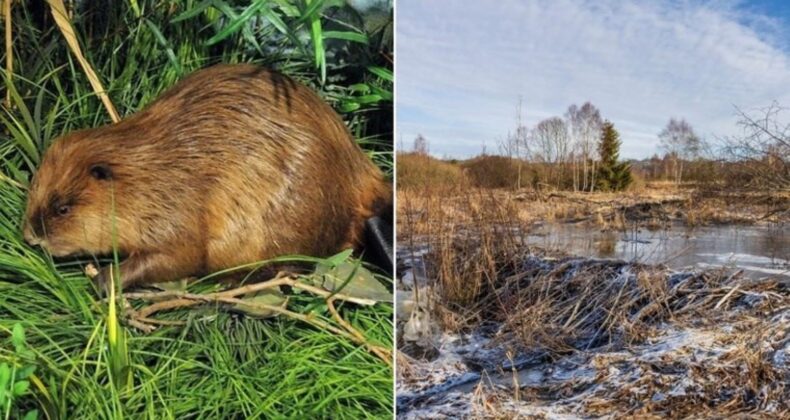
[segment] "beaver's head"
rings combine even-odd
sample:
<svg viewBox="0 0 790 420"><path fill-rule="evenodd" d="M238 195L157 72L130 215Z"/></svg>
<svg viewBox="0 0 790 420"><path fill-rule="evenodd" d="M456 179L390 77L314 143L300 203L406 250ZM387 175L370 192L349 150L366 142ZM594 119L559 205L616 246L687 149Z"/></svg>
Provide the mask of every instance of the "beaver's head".
<svg viewBox="0 0 790 420"><path fill-rule="evenodd" d="M92 135L92 129L69 134L55 141L46 152L30 186L23 230L25 240L32 245L41 245L56 257L74 254L105 254L112 250L112 220L118 220L113 210L116 179L117 174L114 170L113 158Z"/></svg>

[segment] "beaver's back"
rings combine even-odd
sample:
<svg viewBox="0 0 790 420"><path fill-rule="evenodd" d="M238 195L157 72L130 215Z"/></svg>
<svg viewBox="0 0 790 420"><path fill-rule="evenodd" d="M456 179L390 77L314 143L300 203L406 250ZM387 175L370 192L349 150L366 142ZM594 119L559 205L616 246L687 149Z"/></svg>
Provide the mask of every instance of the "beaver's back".
<svg viewBox="0 0 790 420"><path fill-rule="evenodd" d="M161 247L172 241L193 241L204 246L193 251L199 253L207 270L214 270L284 254L326 255L356 241L365 218L370 216L375 202L388 200L389 190L379 171L362 152L337 114L308 88L274 72L248 65L220 65L195 73L182 81L141 112L105 129L92 147L107 148L106 153L122 153L124 163L118 170L119 211L140 219L139 247Z"/></svg>

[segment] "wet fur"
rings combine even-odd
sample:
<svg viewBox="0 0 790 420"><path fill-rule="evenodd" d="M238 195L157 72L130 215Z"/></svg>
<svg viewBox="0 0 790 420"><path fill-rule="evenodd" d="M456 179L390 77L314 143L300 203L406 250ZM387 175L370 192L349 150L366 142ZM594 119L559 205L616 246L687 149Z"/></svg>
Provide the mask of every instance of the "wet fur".
<svg viewBox="0 0 790 420"><path fill-rule="evenodd" d="M124 286L200 275L285 254L325 256L359 244L365 220L391 201L391 190L379 171L360 149L338 115L311 90L278 73L249 65L219 65L191 74L142 111L112 125L75 132L55 141L46 153L30 189L24 236L47 247L53 255L110 254L115 236L119 250L129 257L120 266ZM68 215L57 215L62 208L68 208ZM106 280L106 268L99 279Z"/></svg>

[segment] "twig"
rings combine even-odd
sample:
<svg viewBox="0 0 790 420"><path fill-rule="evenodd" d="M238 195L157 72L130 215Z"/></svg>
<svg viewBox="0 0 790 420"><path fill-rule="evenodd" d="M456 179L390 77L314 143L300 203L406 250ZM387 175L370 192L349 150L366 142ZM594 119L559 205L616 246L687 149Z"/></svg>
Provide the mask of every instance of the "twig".
<svg viewBox="0 0 790 420"><path fill-rule="evenodd" d="M341 317L334 307L334 300L346 301L363 305L373 305L375 301L368 299L358 298L340 293L333 293L318 287L306 284L296 279L285 276L279 276L272 280L240 287L220 292L204 294L198 294L179 291L128 293L124 294L124 299L138 299L152 301L158 301L137 311L131 310L132 318L128 321L133 327L149 332L154 328L151 324L174 325L184 325L178 321L164 321L151 318L153 314L165 310L195 306L204 303L242 304L254 308L267 310L293 318L339 335L367 348L372 353L391 366L391 354L387 349L369 343L362 334ZM336 322L341 325L341 329L311 315L307 315L292 311L280 306L249 302L235 297L268 289L287 286L304 290L322 297L326 299L329 310Z"/></svg>
<svg viewBox="0 0 790 420"><path fill-rule="evenodd" d="M201 303L201 300L198 300L184 296L185 297L154 303L140 310L138 313L140 317L147 318L153 314L160 311L170 309L180 308L197 305Z"/></svg>
<svg viewBox="0 0 790 420"><path fill-rule="evenodd" d="M149 333L153 332L156 328L155 326L143 322L137 319L131 318L127 318L125 321L131 326L145 333Z"/></svg>
<svg viewBox="0 0 790 420"><path fill-rule="evenodd" d="M355 297L341 293L334 293L318 287L307 284L296 279L285 277L281 277L268 281L249 285L223 291L203 295L207 300L211 300L230 297L234 297L246 294L283 286L288 286L299 289L327 298L331 297L337 300L346 301L360 305L367 306L375 305L376 301L369 299ZM191 294L183 291L163 291L159 292L124 293L128 299L156 300L160 300L168 298L178 298L188 296Z"/></svg>
<svg viewBox="0 0 790 420"><path fill-rule="evenodd" d="M337 311L334 305L334 298L327 299L327 306L334 319L360 342L367 347L369 351L375 354L389 365L392 363L392 354L386 349L369 343L363 335L349 323L343 319Z"/></svg>
<svg viewBox="0 0 790 420"><path fill-rule="evenodd" d="M734 293L738 290L740 285L737 285L731 289L728 293L724 295L714 307L713 309L719 309Z"/></svg>

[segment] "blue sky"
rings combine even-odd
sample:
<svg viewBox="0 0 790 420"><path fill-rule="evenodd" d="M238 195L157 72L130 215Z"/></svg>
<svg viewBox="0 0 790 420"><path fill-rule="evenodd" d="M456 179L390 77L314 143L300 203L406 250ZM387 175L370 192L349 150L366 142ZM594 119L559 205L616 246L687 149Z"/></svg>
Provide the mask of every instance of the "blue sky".
<svg viewBox="0 0 790 420"><path fill-rule="evenodd" d="M774 100L790 108L790 0L752 1L645 1L613 0L585 1L563 0L435 1L397 0L396 77L397 144L409 148L418 132L429 140L431 155L465 158L479 153L484 144L489 152L497 151L497 143L515 124L517 101L522 97L524 122L531 127L544 118L564 114L570 104L590 101L619 129L623 143L620 155L627 158L645 158L658 151L657 134L671 117L684 118L706 139L738 134L734 105L747 110L768 106Z"/></svg>

